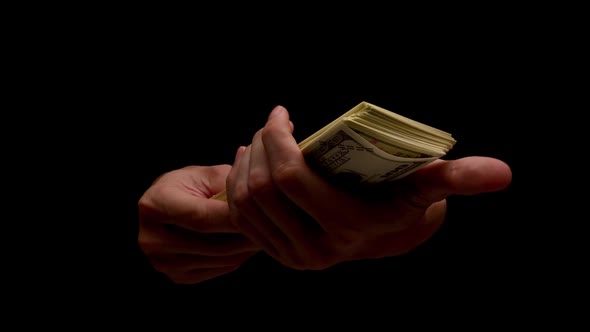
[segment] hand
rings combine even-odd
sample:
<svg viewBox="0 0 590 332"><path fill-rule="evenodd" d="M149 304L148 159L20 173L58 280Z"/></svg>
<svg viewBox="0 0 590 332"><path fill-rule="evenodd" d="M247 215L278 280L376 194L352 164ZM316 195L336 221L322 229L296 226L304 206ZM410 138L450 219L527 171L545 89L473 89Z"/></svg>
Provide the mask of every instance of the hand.
<svg viewBox="0 0 590 332"><path fill-rule="evenodd" d="M234 164L227 178L227 195L232 223L245 235L271 256L285 265L297 269L323 269L344 261L385 257L403 254L418 246L432 236L443 222L446 210L446 198L450 195L470 195L504 189L511 182L511 170L504 162L495 159L482 157L470 157L452 161L437 161L392 184L386 191L387 195L375 196L380 199L366 199L357 194L331 185L309 168L292 134L293 128L287 110L278 105L271 113L265 126L254 137L251 145L238 149Z"/></svg>
<svg viewBox="0 0 590 332"><path fill-rule="evenodd" d="M231 168L228 164L208 167L191 166L164 174L155 181L139 200L139 230L138 243L154 267L177 283L196 283L234 271L245 261L260 249L241 234L230 222L228 205L224 202L208 198L224 189L226 177Z"/></svg>

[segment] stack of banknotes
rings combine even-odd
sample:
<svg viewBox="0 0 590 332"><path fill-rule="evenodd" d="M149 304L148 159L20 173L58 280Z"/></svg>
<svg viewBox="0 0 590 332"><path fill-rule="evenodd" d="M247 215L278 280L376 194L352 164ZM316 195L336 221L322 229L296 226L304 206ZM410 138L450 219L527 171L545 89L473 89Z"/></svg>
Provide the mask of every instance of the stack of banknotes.
<svg viewBox="0 0 590 332"><path fill-rule="evenodd" d="M320 174L335 183L342 182L349 184L374 184L397 180L446 155L456 142L451 134L400 115L370 103L363 101L298 144L308 164ZM226 201L225 191L213 197Z"/></svg>

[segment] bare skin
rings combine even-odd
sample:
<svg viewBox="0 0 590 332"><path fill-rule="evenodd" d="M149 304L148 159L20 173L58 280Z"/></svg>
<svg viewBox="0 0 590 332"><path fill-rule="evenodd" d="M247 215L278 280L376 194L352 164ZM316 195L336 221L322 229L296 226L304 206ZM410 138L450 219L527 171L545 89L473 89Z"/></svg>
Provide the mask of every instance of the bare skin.
<svg viewBox="0 0 590 332"><path fill-rule="evenodd" d="M290 268L321 270L345 261L402 255L419 246L432 236L444 221L446 212L446 198L451 195L473 195L501 190L511 183L511 169L503 161L486 157L468 157L456 160L439 160L388 187L372 199L336 187L328 183L308 166L292 134L293 127L286 109L278 105L270 115L265 126L255 134L249 147L239 147L233 165L195 166L180 169L163 175L148 189L139 202L140 220L139 244L155 267L177 283L196 283L233 271L255 253L261 250ZM227 188L227 203L209 198Z"/></svg>

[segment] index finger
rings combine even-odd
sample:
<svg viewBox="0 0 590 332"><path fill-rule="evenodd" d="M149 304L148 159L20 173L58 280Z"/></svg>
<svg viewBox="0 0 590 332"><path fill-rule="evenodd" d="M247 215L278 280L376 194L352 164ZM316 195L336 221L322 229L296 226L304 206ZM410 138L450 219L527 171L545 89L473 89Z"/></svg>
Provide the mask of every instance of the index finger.
<svg viewBox="0 0 590 332"><path fill-rule="evenodd" d="M310 215L327 231L342 226L338 224L339 220L362 214L361 208L355 198L342 191L338 190L329 184L308 166L302 153L290 130L289 114L286 109L281 106L277 106L270 115L267 123L262 132L262 139L268 156L272 177L278 187L296 204Z"/></svg>

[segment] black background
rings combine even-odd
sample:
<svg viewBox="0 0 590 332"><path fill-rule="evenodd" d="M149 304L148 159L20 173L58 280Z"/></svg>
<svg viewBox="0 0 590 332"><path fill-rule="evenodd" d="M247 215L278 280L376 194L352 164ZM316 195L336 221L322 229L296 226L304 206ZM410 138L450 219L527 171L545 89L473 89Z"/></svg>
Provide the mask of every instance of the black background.
<svg viewBox="0 0 590 332"><path fill-rule="evenodd" d="M210 54L182 54L182 49L170 48L166 57L129 58L116 61L116 70L98 87L95 114L97 123L101 124L99 145L94 161L103 167L99 176L112 189L96 203L105 215L102 227L107 231L109 241L104 243L105 256L94 268L126 292L131 291L190 299L200 296L238 293L244 289L292 294L317 294L322 291L375 292L402 294L473 291L483 297L502 296L505 285L517 286L526 279L523 275L522 223L515 205L520 172L517 156L520 152L519 124L515 119L522 106L522 64L517 56L502 55L487 43L474 43L468 50L449 45L442 51L416 54L412 51L404 57L392 57L398 50L369 50L353 42L340 49L326 50L306 47L305 62L287 47L260 49L249 58L225 49ZM452 133L458 142L447 158L451 159L474 155L495 157L506 161L514 171L514 182L506 191L473 197L452 197L449 201L448 221L438 234L424 246L405 256L371 261L345 263L325 271L292 271L277 265L263 254L250 261L238 272L194 286L175 285L151 268L137 248L137 200L155 178L163 172L188 165L204 165L231 163L237 146L248 144L254 132L263 125L268 113L278 103L288 108L296 128L295 135L299 141L363 100L370 102ZM226 56L221 64L216 56Z"/></svg>
<svg viewBox="0 0 590 332"><path fill-rule="evenodd" d="M325 16L319 13L310 21L268 16L247 27L237 24L221 29L234 18L226 17L213 23L195 18L183 20L155 19L103 21L79 32L73 24L46 35L39 29L39 51L46 55L41 62L29 61L39 78L33 84L50 88L41 101L52 109L37 116L61 124L50 128L56 142L41 140L37 144L53 154L43 158L54 173L52 187L68 193L56 196L61 204L44 210L52 220L69 220L74 223L57 223L65 241L49 239L55 250L40 251L49 258L43 268L42 287L58 282L51 290L71 289L84 302L106 297L112 305L138 300L150 308L184 303L203 304L212 299L239 301L243 295L270 296L283 304L297 298L335 303L339 297L363 294L379 301L449 300L475 306L499 300L515 308L540 296L530 281L537 280L552 266L551 248L539 247L539 240L533 233L541 222L528 213L537 208L528 203L525 161L531 159L532 123L537 123L539 106L548 97L543 89L549 69L539 70L545 34L509 13L476 11L473 16L439 16L429 10L430 16L408 24L394 24L403 14L384 11L379 18L345 19L337 26L322 23ZM499 158L512 167L514 181L507 190L470 197L450 197L447 222L431 240L407 255L377 260L344 263L324 271L294 271L283 267L261 254L244 265L239 271L198 285L175 285L149 265L137 245L137 201L155 178L164 172L189 165L231 164L238 145L247 145L275 105L286 106L295 125L295 137L300 141L363 100L452 133L458 143L445 158L452 159L475 155ZM350 302L351 307L362 307L364 303ZM66 147L62 153L53 147Z"/></svg>

